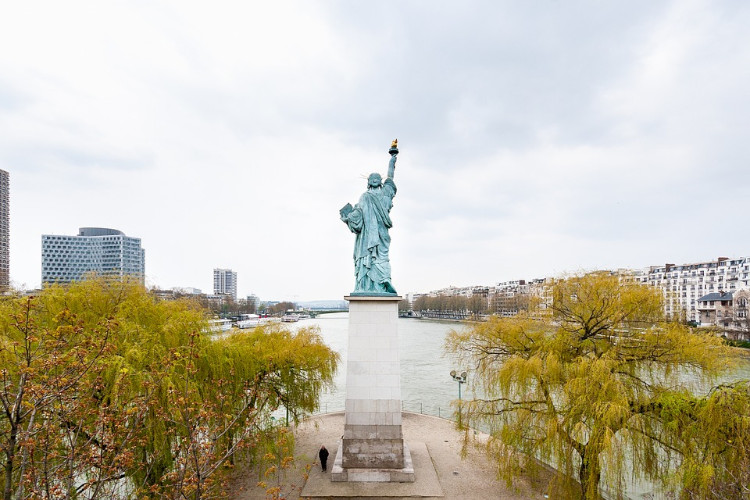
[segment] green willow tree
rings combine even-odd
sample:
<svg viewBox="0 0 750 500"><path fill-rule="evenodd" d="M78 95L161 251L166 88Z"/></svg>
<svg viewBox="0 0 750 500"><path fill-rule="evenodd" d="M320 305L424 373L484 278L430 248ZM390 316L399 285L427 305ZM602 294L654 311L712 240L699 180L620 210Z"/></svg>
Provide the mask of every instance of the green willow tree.
<svg viewBox="0 0 750 500"><path fill-rule="evenodd" d="M683 486L682 497L690 499L750 499L750 381L741 381L716 387L705 396L698 397L686 392L674 394L664 400L661 406L661 417L673 431L671 445L679 450L684 458L678 471L678 476Z"/></svg>
<svg viewBox="0 0 750 500"><path fill-rule="evenodd" d="M8 500L27 496L54 497L66 492L76 492L76 487L70 463L81 458L80 446L65 446L70 437L79 434L79 430L70 420L81 414L79 391L92 392L89 375L96 373L98 360L107 354L111 334L116 325L106 316L94 323L89 324L66 309L57 310L48 314L39 314L40 306L38 300L27 298L6 298L0 301L0 369L2 380L0 395L3 410L0 419L0 444L3 454L3 499ZM28 488L30 482L34 482L36 487ZM55 423L50 429L50 423L54 418Z"/></svg>
<svg viewBox="0 0 750 500"><path fill-rule="evenodd" d="M316 409L319 394L332 380L339 356L324 345L316 330L305 329L293 334L278 327L216 338L209 333L204 310L188 301L158 301L138 284L89 281L65 287L51 287L36 297L8 297L0 300L0 360L2 371L0 430L4 472L2 483L4 498L84 498L137 497L198 499L219 494L236 456L252 457L265 435L271 412L285 404L295 414Z"/></svg>
<svg viewBox="0 0 750 500"><path fill-rule="evenodd" d="M534 468L535 457L553 465L559 471L549 493L562 497L600 498L602 485L619 494L625 477L634 476L667 482L681 463L688 467L694 460L698 431L680 440L674 425L684 414L669 414L667 410L689 393L676 391L687 377L706 382L726 368L733 353L714 335L693 331L682 325L663 321L662 298L657 290L604 273L596 273L560 280L554 284L552 309L538 309L514 318L493 318L490 322L474 325L465 332L452 332L446 346L473 370L476 392L484 397L464 402L461 409L465 423L490 426L492 450L497 453L501 471L509 482L521 468ZM700 428L697 415L691 421L695 429Z"/></svg>

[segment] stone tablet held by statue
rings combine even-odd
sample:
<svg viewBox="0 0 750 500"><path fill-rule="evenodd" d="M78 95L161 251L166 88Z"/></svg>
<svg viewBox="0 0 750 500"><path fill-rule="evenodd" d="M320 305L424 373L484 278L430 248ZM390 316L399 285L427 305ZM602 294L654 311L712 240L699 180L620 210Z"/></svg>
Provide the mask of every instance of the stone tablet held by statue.
<svg viewBox="0 0 750 500"><path fill-rule="evenodd" d="M348 202L340 211L340 218L355 235L354 257L355 277L355 288L351 295L398 295L391 282L391 272L389 256L390 237L389 233L392 223L389 215L397 189L393 179L398 151L397 140L393 140L389 150L390 158L387 176L384 182L378 173L369 174L367 188L353 208Z"/></svg>

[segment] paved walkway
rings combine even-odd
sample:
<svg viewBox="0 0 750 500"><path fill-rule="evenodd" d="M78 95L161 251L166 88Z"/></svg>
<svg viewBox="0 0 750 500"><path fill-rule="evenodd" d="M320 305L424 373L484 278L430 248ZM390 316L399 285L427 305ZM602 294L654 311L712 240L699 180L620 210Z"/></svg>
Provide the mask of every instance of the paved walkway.
<svg viewBox="0 0 750 500"><path fill-rule="evenodd" d="M348 498L385 498L392 500L407 498L479 499L544 499L549 476L533 479L521 476L514 487L507 487L504 481L497 479L496 468L480 448L468 447L466 458L460 458L464 434L455 429L453 422L444 419L412 413L403 413L402 427L405 439L411 448L417 476L415 483L334 483L330 481L330 468L344 428L344 412L310 417L295 428L295 466L287 470L281 481L282 498L290 499L311 498L332 498L338 500ZM232 498L239 500L267 499L265 489L257 486L260 476L258 470L238 470L231 485ZM317 452L322 443L331 453L328 472L323 473L317 460ZM480 443L487 436L477 432L476 438Z"/></svg>

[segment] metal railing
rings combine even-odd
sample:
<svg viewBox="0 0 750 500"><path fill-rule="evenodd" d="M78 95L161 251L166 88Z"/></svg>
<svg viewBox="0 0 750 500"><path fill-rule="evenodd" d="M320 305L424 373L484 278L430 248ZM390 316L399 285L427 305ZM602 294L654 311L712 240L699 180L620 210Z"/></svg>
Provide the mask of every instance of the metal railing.
<svg viewBox="0 0 750 500"><path fill-rule="evenodd" d="M451 407L439 406L430 403L426 403L420 400L416 401L412 400L411 401L401 400L402 411L432 416L449 420L455 420L455 409ZM323 403L317 412L312 413L311 415L323 415L331 413L345 412L345 408L344 404L339 404Z"/></svg>

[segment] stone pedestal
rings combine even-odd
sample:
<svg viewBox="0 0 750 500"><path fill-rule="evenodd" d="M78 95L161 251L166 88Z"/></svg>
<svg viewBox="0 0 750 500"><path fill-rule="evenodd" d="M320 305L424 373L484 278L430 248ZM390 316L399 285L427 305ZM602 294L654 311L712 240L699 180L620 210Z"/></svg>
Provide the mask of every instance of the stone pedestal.
<svg viewBox="0 0 750 500"><path fill-rule="evenodd" d="M401 425L401 401L397 322L399 296L348 296L349 305L349 337L346 386L345 421L344 433L332 469L332 481L367 481L410 482L415 480L408 448L404 443Z"/></svg>

